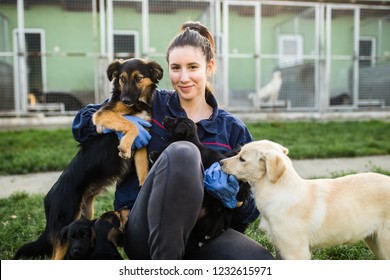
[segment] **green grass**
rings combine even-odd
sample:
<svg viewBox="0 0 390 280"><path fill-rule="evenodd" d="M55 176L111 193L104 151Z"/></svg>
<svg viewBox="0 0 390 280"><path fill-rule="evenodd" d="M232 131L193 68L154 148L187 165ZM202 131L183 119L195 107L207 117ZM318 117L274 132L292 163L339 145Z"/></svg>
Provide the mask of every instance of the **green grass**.
<svg viewBox="0 0 390 280"><path fill-rule="evenodd" d="M307 122L265 123L247 124L255 140L266 139L276 141L289 148L291 157L295 159L341 157L350 157L371 155L390 154L390 123L382 121L364 121L360 122ZM77 144L73 139L70 129L50 130L0 131L0 175L19 174L47 171L62 171L78 150ZM0 260L11 259L17 249L24 243L35 240L44 227L45 222L42 195L28 195L24 193L16 193L8 198L0 199ZM372 254L362 242L355 245L346 245L324 250L316 250L313 254L313 259L374 259ZM112 209L113 197L112 190L96 198L95 211L96 215ZM266 236L259 230L257 221L250 226L247 231L248 235L274 253L273 247ZM389 175L390 171L373 167L373 171ZM347 174L342 173L338 174L331 174L335 177Z"/></svg>
<svg viewBox="0 0 390 280"><path fill-rule="evenodd" d="M13 174L23 174L39 172L54 171L63 170L77 151L77 142L73 139L72 134L70 129L60 129L58 130L34 130L12 131L0 132L0 175Z"/></svg>

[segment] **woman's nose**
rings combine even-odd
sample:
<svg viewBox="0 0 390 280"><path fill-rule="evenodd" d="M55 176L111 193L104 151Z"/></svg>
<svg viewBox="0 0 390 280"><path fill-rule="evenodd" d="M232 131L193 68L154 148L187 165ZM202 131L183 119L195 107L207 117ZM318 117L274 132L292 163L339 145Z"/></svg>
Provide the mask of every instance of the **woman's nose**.
<svg viewBox="0 0 390 280"><path fill-rule="evenodd" d="M189 74L187 70L185 69L184 68L181 72L180 79L181 82L185 82L189 81Z"/></svg>

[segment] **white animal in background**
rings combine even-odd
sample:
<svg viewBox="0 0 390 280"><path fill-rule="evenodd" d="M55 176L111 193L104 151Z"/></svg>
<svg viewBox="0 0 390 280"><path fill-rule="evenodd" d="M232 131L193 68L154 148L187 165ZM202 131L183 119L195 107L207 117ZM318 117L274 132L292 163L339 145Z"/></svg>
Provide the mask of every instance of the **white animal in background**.
<svg viewBox="0 0 390 280"><path fill-rule="evenodd" d="M282 81L281 72L279 71L275 71L272 78L270 82L260 89L258 93L253 93L249 94L248 98L252 100L254 108L255 107L259 107L260 103L264 103L268 102L272 104L275 104L278 99L279 93L282 85Z"/></svg>
<svg viewBox="0 0 390 280"><path fill-rule="evenodd" d="M306 180L301 178L294 169L291 161L287 155L288 149L274 142L263 140L244 145L238 155L225 159L221 161L222 170L228 174L234 175L237 179L248 182L252 186L257 206L261 214L260 227L268 236L282 259L311 259L310 249L329 247L364 240L368 246L378 259L390 259L390 177L375 173L362 173L331 179L320 179Z"/></svg>

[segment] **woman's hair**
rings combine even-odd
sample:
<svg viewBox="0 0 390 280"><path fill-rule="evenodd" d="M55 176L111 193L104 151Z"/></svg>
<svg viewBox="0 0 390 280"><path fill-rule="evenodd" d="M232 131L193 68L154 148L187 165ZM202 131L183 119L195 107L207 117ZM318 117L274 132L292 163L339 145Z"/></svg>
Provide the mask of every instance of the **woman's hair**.
<svg viewBox="0 0 390 280"><path fill-rule="evenodd" d="M167 50L166 57L167 62L169 63L169 57L170 53L174 48L178 47L191 46L195 48L200 48L205 56L207 63L214 58L215 46L213 37L209 31L206 26L205 26L199 22L188 21L183 24L180 29L179 32L173 39L169 45ZM208 82L206 86L206 92L213 92L212 88L210 83Z"/></svg>

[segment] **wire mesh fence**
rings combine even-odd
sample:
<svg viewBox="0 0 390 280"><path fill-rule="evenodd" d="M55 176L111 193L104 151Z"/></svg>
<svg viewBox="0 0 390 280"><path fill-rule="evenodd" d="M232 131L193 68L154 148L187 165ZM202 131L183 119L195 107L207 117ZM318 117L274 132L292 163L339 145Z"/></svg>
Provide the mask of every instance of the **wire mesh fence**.
<svg viewBox="0 0 390 280"><path fill-rule="evenodd" d="M0 0L0 114L15 114L37 112L60 114L73 113L89 103L99 103L110 96L110 85L105 73L107 65L114 59L137 57L149 58L160 62L166 72L159 86L163 88L171 88L166 61L166 48L182 23L188 20L201 21L215 34L217 72L212 80L219 102L231 109L259 111L324 111L389 110L390 103L390 5L378 5L332 4L322 2L272 1L236 1L120 0L70 0L58 1L36 0Z"/></svg>

